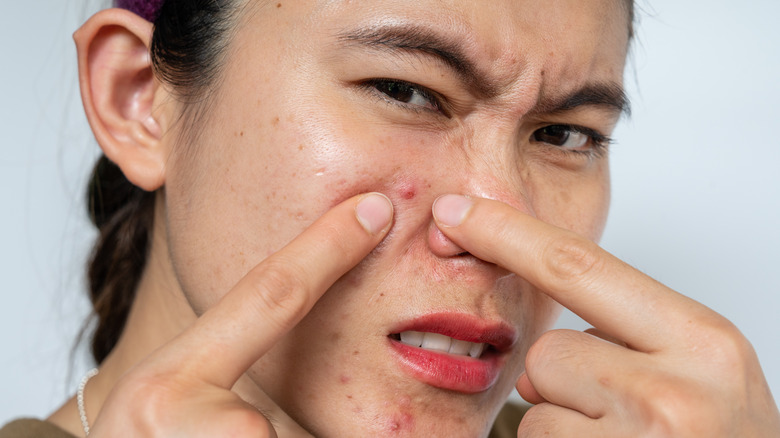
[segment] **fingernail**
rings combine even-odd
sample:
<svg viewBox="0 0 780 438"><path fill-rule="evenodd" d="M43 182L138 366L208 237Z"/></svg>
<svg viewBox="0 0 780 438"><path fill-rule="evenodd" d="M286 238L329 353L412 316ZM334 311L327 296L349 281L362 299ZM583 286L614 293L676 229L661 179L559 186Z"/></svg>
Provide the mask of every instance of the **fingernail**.
<svg viewBox="0 0 780 438"><path fill-rule="evenodd" d="M472 200L464 196L451 194L439 197L433 204L433 215L436 220L443 225L453 227L460 225L465 218L473 204Z"/></svg>
<svg viewBox="0 0 780 438"><path fill-rule="evenodd" d="M358 203L355 209L357 219L364 229L371 234L376 234L384 230L391 222L393 214L393 207L391 201L384 195L380 193L368 193Z"/></svg>

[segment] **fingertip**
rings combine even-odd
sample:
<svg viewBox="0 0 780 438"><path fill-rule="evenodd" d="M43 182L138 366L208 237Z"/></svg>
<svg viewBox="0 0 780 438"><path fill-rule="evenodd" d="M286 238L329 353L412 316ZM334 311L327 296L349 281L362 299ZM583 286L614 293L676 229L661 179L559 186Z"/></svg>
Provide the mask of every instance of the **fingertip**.
<svg viewBox="0 0 780 438"><path fill-rule="evenodd" d="M526 372L524 372L519 378L516 383L516 389L521 397L527 402L533 404L537 404L545 402L545 400L536 390L530 380Z"/></svg>
<svg viewBox="0 0 780 438"><path fill-rule="evenodd" d="M432 208L433 216L437 223L446 227L455 227L462 224L474 204L474 200L462 195L448 194L441 196L435 200Z"/></svg>
<svg viewBox="0 0 780 438"><path fill-rule="evenodd" d="M373 192L362 196L356 205L355 210L355 214L358 221L365 230L371 235L384 234L391 226L394 210L392 203L388 197L383 194L377 192Z"/></svg>

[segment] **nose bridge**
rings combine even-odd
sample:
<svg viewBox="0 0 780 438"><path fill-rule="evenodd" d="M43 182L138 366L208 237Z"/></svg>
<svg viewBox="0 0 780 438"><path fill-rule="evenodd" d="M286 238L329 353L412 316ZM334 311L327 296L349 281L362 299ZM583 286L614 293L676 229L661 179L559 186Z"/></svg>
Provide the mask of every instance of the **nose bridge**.
<svg viewBox="0 0 780 438"><path fill-rule="evenodd" d="M534 214L526 184L525 165L518 158L516 129L509 124L493 123L475 123L464 127L458 135L451 138L447 153L443 157L447 164L441 167L447 173L439 178L440 184L436 189L437 194L454 193L497 200L501 201L529 214ZM464 254L463 249L443 235L431 219L427 232L428 246L436 256L446 258L457 256Z"/></svg>
<svg viewBox="0 0 780 438"><path fill-rule="evenodd" d="M458 139L460 145L454 145L459 152L460 157L454 157L458 162L453 164L458 170L461 194L498 200L529 213L533 211L530 204L527 167L519 150L518 125L498 116L485 116L480 120L474 121L463 129L462 138Z"/></svg>

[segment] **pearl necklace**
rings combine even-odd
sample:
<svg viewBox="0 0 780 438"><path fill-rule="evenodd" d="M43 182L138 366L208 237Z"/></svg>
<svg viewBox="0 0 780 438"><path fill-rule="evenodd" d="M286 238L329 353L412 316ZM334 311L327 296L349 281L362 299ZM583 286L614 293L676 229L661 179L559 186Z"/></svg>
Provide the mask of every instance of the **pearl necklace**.
<svg viewBox="0 0 780 438"><path fill-rule="evenodd" d="M93 377L98 374L98 369L94 368L86 373L86 374L82 379L79 385L77 393L77 401L78 409L85 436L89 436L89 423L86 414L84 399L84 394L86 385L89 380Z"/></svg>

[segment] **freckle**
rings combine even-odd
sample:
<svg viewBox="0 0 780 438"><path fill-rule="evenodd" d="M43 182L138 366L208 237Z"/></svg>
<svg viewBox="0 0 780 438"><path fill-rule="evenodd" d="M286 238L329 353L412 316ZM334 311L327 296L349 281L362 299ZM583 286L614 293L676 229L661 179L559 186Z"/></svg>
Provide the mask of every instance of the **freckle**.
<svg viewBox="0 0 780 438"><path fill-rule="evenodd" d="M353 400L353 396L351 395L347 395L346 398L351 400L352 398Z"/></svg>
<svg viewBox="0 0 780 438"><path fill-rule="evenodd" d="M282 7L282 3L277 3L276 7L279 8L281 8Z"/></svg>
<svg viewBox="0 0 780 438"><path fill-rule="evenodd" d="M278 116L276 117L272 120L272 124L273 126L277 126L278 125L280 120Z"/></svg>
<svg viewBox="0 0 780 438"><path fill-rule="evenodd" d="M384 297L386 295L384 293L380 293L380 297Z"/></svg>
<svg viewBox="0 0 780 438"><path fill-rule="evenodd" d="M302 144L301 144L298 146L298 150L301 151L305 150L304 149L304 145Z"/></svg>
<svg viewBox="0 0 780 438"><path fill-rule="evenodd" d="M342 336L341 333L337 332L335 332L331 337L332 341L337 342L341 337Z"/></svg>
<svg viewBox="0 0 780 438"><path fill-rule="evenodd" d="M356 350L352 352L353 356L355 356L359 355L359 350Z"/></svg>
<svg viewBox="0 0 780 438"><path fill-rule="evenodd" d="M242 130L240 133L241 138L242 137L244 136L244 132Z"/></svg>

